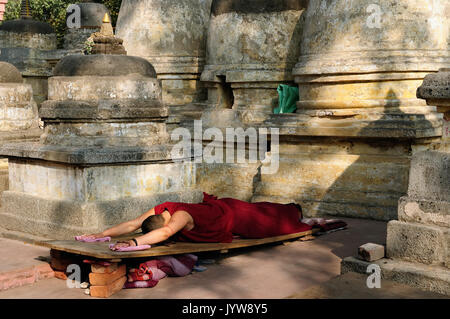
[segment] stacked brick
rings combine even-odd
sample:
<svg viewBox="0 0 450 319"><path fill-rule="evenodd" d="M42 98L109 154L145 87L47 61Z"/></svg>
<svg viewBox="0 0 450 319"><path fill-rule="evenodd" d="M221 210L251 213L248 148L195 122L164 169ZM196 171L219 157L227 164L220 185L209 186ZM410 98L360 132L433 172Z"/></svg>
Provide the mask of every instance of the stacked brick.
<svg viewBox="0 0 450 319"><path fill-rule="evenodd" d="M67 280L69 273L67 273L67 269L69 265L78 265L81 267L83 263L81 258L61 251L57 251L52 249L50 252L51 257L51 261L50 265L54 272L56 278L63 280Z"/></svg>
<svg viewBox="0 0 450 319"><path fill-rule="evenodd" d="M103 298L107 298L118 292L123 288L125 283L127 279L126 274L126 264L119 265L118 263L112 263L110 266L92 265L90 270L93 271L89 274L90 288L90 294L92 297Z"/></svg>

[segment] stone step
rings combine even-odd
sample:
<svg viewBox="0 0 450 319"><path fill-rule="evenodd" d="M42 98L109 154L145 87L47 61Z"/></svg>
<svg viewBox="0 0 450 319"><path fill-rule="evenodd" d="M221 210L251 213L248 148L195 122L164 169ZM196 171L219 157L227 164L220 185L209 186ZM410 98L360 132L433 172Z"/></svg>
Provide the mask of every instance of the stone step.
<svg viewBox="0 0 450 319"><path fill-rule="evenodd" d="M387 257L397 259L429 265L438 265L450 267L450 255L448 247L450 243L450 233L448 227L431 226L415 223L408 223L397 221L392 221L388 223L387 236Z"/></svg>
<svg viewBox="0 0 450 319"><path fill-rule="evenodd" d="M348 257L343 260L341 264L341 274L353 272L370 275L374 272L367 273L367 270L370 265L378 265L381 269L381 287L384 281L392 281L404 284L424 290L431 291L450 296L450 269L443 267L426 265L398 260L388 259L384 259L374 262L369 262L363 261L354 257Z"/></svg>

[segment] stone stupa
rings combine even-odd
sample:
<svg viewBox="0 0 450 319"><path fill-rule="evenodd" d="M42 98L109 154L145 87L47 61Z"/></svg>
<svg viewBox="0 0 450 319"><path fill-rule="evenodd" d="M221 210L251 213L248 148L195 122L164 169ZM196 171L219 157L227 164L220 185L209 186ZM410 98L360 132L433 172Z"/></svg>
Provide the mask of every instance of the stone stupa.
<svg viewBox="0 0 450 319"><path fill-rule="evenodd" d="M93 36L94 46L93 51L101 54L67 56L58 63L54 70L54 76L49 79L49 99L44 102L39 112L45 124L45 130L40 143L25 143L4 145L0 153L10 158L10 190L3 193L0 217L1 223L6 229L57 239L69 239L76 235L101 231L111 226L138 216L158 204L168 201L197 201L202 199L200 192L193 192L191 188L194 184L193 163L182 162L183 158L173 158L171 152L170 137L167 131L168 108L162 103L162 91L153 66L143 58L110 53L124 51L119 42L111 33L110 23L105 20L102 32Z"/></svg>
<svg viewBox="0 0 450 319"><path fill-rule="evenodd" d="M21 74L13 65L0 61L0 145L19 142L37 140L43 131L39 128L39 123L37 106L33 99L32 90L30 84L24 84ZM8 188L8 161L5 159L0 159L0 193Z"/></svg>
<svg viewBox="0 0 450 319"><path fill-rule="evenodd" d="M145 58L153 65L162 84L163 94L163 101L170 106L178 106L182 108L189 103L202 101L206 97L206 92L199 80L205 61L206 49L206 36L209 20L212 0L123 0L120 10L116 28L117 35L124 40L124 45L129 54Z"/></svg>

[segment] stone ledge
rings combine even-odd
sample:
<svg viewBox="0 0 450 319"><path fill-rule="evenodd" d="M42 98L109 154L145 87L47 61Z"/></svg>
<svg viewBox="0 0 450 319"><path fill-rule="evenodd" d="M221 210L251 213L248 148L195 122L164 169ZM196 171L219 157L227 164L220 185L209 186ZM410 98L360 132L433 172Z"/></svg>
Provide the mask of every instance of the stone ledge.
<svg viewBox="0 0 450 319"><path fill-rule="evenodd" d="M380 265L382 280L389 280L405 284L414 287L443 294L450 296L450 269L437 266L430 266L389 259L384 259L374 262L368 262L360 260L354 257L346 257L341 264L341 274L352 272L367 274L367 267L372 264ZM381 283L383 286L383 281Z"/></svg>
<svg viewBox="0 0 450 319"><path fill-rule="evenodd" d="M38 143L33 143L23 143L7 144L0 147L0 156L7 157L16 157L26 159L36 159L75 165L91 165L114 164L137 163L169 162L189 160L185 158L172 158L171 153L172 145L160 145L145 147L105 147L101 148L97 147L68 147L53 145L45 145Z"/></svg>
<svg viewBox="0 0 450 319"><path fill-rule="evenodd" d="M258 126L263 127L276 127L280 128L280 135L293 136L326 136L349 137L372 138L390 138L415 139L442 136L442 116L437 113L425 114L382 114L369 118L362 118L359 116L353 116L333 118L323 117L323 118L300 114L288 114L270 115L269 119Z"/></svg>
<svg viewBox="0 0 450 319"><path fill-rule="evenodd" d="M65 120L69 119L74 121L83 119L92 121L97 120L132 119L146 120L150 119L162 121L169 116L168 108L164 106L161 101L155 100L146 101L130 99L117 100L80 101L45 101L41 106L39 113L43 121L64 119Z"/></svg>
<svg viewBox="0 0 450 319"><path fill-rule="evenodd" d="M15 141L22 141L20 142L29 141L39 141L40 136L43 134L43 130L42 130L38 128L18 131L0 132L0 144L11 143Z"/></svg>
<svg viewBox="0 0 450 319"><path fill-rule="evenodd" d="M8 230L2 227L0 227L0 238L4 238L12 240L24 242L24 243L34 245L40 245L40 243L52 239L51 237L39 236L34 235L22 232L23 231L18 231Z"/></svg>

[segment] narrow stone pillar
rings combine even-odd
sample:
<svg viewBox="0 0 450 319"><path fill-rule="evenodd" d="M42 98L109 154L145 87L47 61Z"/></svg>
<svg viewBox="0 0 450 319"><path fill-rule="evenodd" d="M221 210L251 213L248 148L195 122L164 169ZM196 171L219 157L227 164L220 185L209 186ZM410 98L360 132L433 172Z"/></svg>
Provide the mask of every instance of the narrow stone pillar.
<svg viewBox="0 0 450 319"><path fill-rule="evenodd" d="M432 106L436 106L438 111L444 114L443 127L443 132L442 141L435 146L436 149L450 154L450 103L448 97L450 86L450 68L445 68L440 70L437 74L433 74L429 75L425 78L424 82L417 92L418 97L426 100L428 105Z"/></svg>
<svg viewBox="0 0 450 319"><path fill-rule="evenodd" d="M399 205L399 221L392 221L388 227L387 250L388 257L401 259L428 264L445 265L450 269L450 150L448 143L450 139L444 134L441 145L432 151L427 151L416 154L413 159L409 185L408 196L401 198ZM450 69L443 69L436 74L428 75L417 91L418 98L425 99L429 105L434 105L448 117L450 113Z"/></svg>
<svg viewBox="0 0 450 319"><path fill-rule="evenodd" d="M310 0L303 16L299 61L293 70L295 80L298 84L300 97L296 114L273 115L262 124L268 127L280 127L280 171L272 176L263 177L256 190L254 200L269 200L298 201L304 204L306 215L335 215L390 220L397 218L398 199L407 194L412 155L416 152L430 148L442 137L443 115L437 112L435 107L416 97L416 92L426 75L450 64L449 35L449 17L450 3L446 0L429 1L425 0L389 0L376 2L369 0L354 1L340 0L332 1ZM287 180L291 183L289 187L283 187Z"/></svg>
<svg viewBox="0 0 450 319"><path fill-rule="evenodd" d="M450 295L450 151L448 147L448 138L444 137L441 143L436 143L436 150L419 152L413 156L410 174L408 194L400 199L398 209L398 220L389 222L387 232L387 258L376 263L381 267L383 278L401 282L424 289ZM448 116L450 109L450 69L443 69L439 73L428 75L417 92L418 98L426 99L428 104L438 106L438 110ZM343 263L343 271L364 271L368 264L351 257L345 259Z"/></svg>
<svg viewBox="0 0 450 319"><path fill-rule="evenodd" d="M205 59L206 31L208 25L211 5L211 0L123 0L118 18L116 30L117 36L123 39L125 48L129 54L145 58L152 63L158 75L158 79L162 81L163 101L169 105L180 105L204 100L205 92L200 83L200 75L203 69Z"/></svg>

